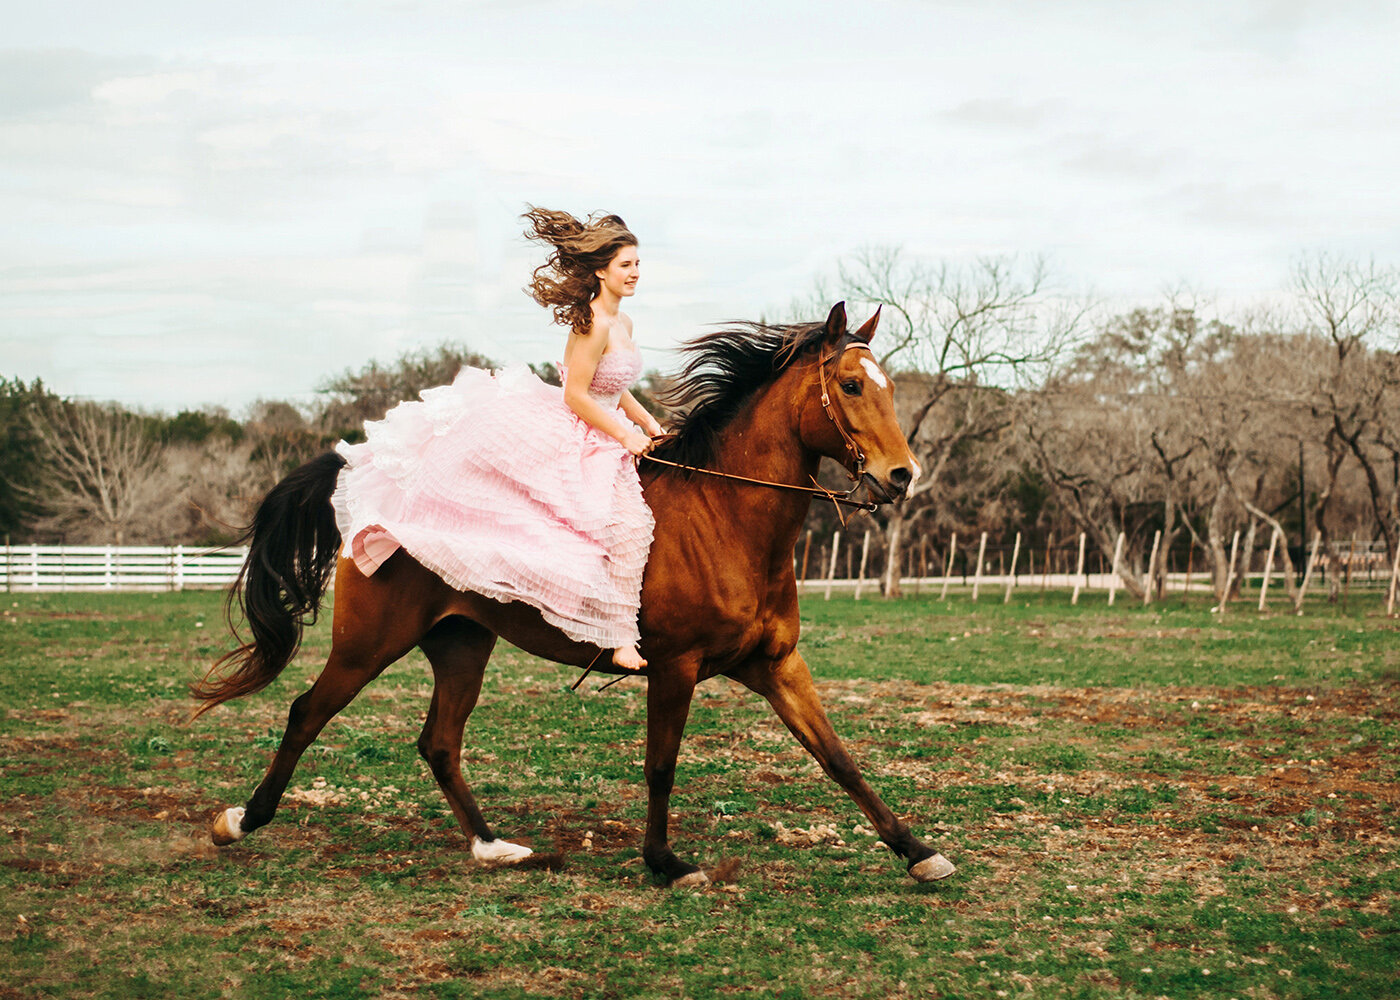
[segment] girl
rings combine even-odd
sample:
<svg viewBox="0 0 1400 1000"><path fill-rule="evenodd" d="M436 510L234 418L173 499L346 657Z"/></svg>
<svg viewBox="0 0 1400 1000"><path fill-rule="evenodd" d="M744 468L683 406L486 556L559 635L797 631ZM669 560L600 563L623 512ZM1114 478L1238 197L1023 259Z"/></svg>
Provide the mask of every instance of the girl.
<svg viewBox="0 0 1400 1000"><path fill-rule="evenodd" d="M655 523L642 495L635 462L663 429L627 390L643 368L621 300L634 294L639 272L637 241L616 214L581 221L564 212L530 208L526 236L551 247L548 261L535 270L527 291L570 331L563 352L563 390L545 384L525 368L492 373L464 367L451 385L423 391L420 401L399 404L380 421L366 423L366 442L336 447L349 463L340 475L333 501L347 556L368 576L400 548L455 587L501 600L527 602L570 638L614 650L613 663L634 672L647 666L637 650L639 590Z"/></svg>

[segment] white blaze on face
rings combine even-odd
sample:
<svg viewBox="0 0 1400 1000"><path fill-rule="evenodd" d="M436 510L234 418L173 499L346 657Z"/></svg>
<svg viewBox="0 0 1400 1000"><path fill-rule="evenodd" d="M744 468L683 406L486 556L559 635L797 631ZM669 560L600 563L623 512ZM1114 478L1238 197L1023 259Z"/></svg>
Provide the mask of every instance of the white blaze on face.
<svg viewBox="0 0 1400 1000"><path fill-rule="evenodd" d="M922 474L922 470L921 466L915 458L912 462L912 476L910 482L910 486L918 482Z"/></svg>
<svg viewBox="0 0 1400 1000"><path fill-rule="evenodd" d="M885 375L876 362L869 358L861 357L860 362L865 369L871 380L876 383L879 387L884 388L888 387L888 381Z"/></svg>

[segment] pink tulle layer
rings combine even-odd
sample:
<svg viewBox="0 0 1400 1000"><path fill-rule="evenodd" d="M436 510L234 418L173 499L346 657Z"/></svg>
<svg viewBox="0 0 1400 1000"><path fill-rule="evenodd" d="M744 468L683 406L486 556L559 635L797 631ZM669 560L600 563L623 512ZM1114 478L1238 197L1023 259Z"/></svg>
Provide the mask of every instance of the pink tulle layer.
<svg viewBox="0 0 1400 1000"><path fill-rule="evenodd" d="M367 442L336 448L348 461L332 498L346 554L368 576L401 547L453 587L504 601L525 601L572 639L611 648L638 642L637 616L642 576L655 525L642 493L633 458L618 442L582 421L565 405L561 389L546 384L524 368L496 373L464 367L452 384L424 391L419 401L401 403L379 421L366 423ZM612 407L640 371L640 358L632 352L604 354L589 393Z"/></svg>

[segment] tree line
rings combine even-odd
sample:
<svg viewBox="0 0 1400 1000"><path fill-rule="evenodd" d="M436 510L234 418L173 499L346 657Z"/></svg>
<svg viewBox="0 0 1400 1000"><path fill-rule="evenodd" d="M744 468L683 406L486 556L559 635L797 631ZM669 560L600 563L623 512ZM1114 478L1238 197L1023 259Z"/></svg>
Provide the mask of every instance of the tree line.
<svg viewBox="0 0 1400 1000"><path fill-rule="evenodd" d="M173 416L136 411L117 404L61 398L37 380L0 379L0 531L13 541L109 544L223 544L237 537L263 495L289 471L342 440L363 440L363 422L379 418L400 400L414 398L421 390L450 381L462 364L492 367L491 359L453 344L405 354L389 365L377 362L326 380L319 387L317 402L310 408L282 400L259 400L238 420L222 409L184 410ZM538 374L558 382L553 366L543 366Z"/></svg>
<svg viewBox="0 0 1400 1000"><path fill-rule="evenodd" d="M1168 559L1148 560L1155 538L1164 552L1185 552L1223 589L1233 538L1241 532L1247 556L1279 532L1286 586L1294 586L1299 558L1316 535L1325 553L1351 538L1373 543L1394 558L1400 532L1400 273L1376 264L1316 255L1295 264L1286 301L1224 315L1184 295L1114 313L1054 290L1043 259L989 258L959 265L918 260L880 248L841 261L833 290L821 286L793 312L810 319L839 297L883 308L876 353L895 380L901 421L924 472L904 504L867 515L848 528L872 530L885 594L897 597L912 551L987 532L995 542L1021 534L1028 550L1082 534L1106 566L1124 536L1118 564L1123 585L1136 596L1164 587ZM183 411L172 416L58 397L38 381L0 380L0 529L15 541L220 544L236 537L261 495L292 468L342 439L361 440L363 424L426 388L450 381L462 364L495 367L489 358L449 343L328 378L311 407L264 399L238 419L221 410ZM669 380L651 372L638 394L659 412ZM829 505L815 504L808 525L821 538L839 526ZM546 364L536 372L557 385L558 373Z"/></svg>
<svg viewBox="0 0 1400 1000"><path fill-rule="evenodd" d="M838 283L855 297L884 306L882 363L895 374L902 424L925 472L906 504L871 515L866 523L878 533L884 592L895 597L911 540L989 535L1006 543L1019 532L1029 548L1084 534L1104 567L1112 567L1120 533L1124 544L1117 562L1124 587L1137 596L1164 588L1168 561L1148 559L1155 539L1164 553L1184 549L1223 594L1236 531L1243 535L1243 564L1278 531L1286 586L1295 586L1298 557L1316 536L1334 589L1339 577L1339 543L1374 542L1393 560L1400 532L1400 271L1320 254L1300 260L1291 271L1287 299L1232 316L1217 314L1182 293L1113 315L1051 290L1043 262L993 258L958 267L909 260L896 251L870 251L843 263ZM832 529L829 511L820 527Z"/></svg>

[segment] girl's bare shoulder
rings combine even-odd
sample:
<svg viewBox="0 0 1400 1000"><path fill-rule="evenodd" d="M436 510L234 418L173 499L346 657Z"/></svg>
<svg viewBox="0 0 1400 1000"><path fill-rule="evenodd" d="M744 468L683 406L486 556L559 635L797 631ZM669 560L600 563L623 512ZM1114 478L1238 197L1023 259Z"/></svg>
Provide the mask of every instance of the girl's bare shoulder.
<svg viewBox="0 0 1400 1000"><path fill-rule="evenodd" d="M588 357L596 360L606 351L609 340L609 326L596 316L587 330L580 333L570 333L571 340L569 353L576 357Z"/></svg>

